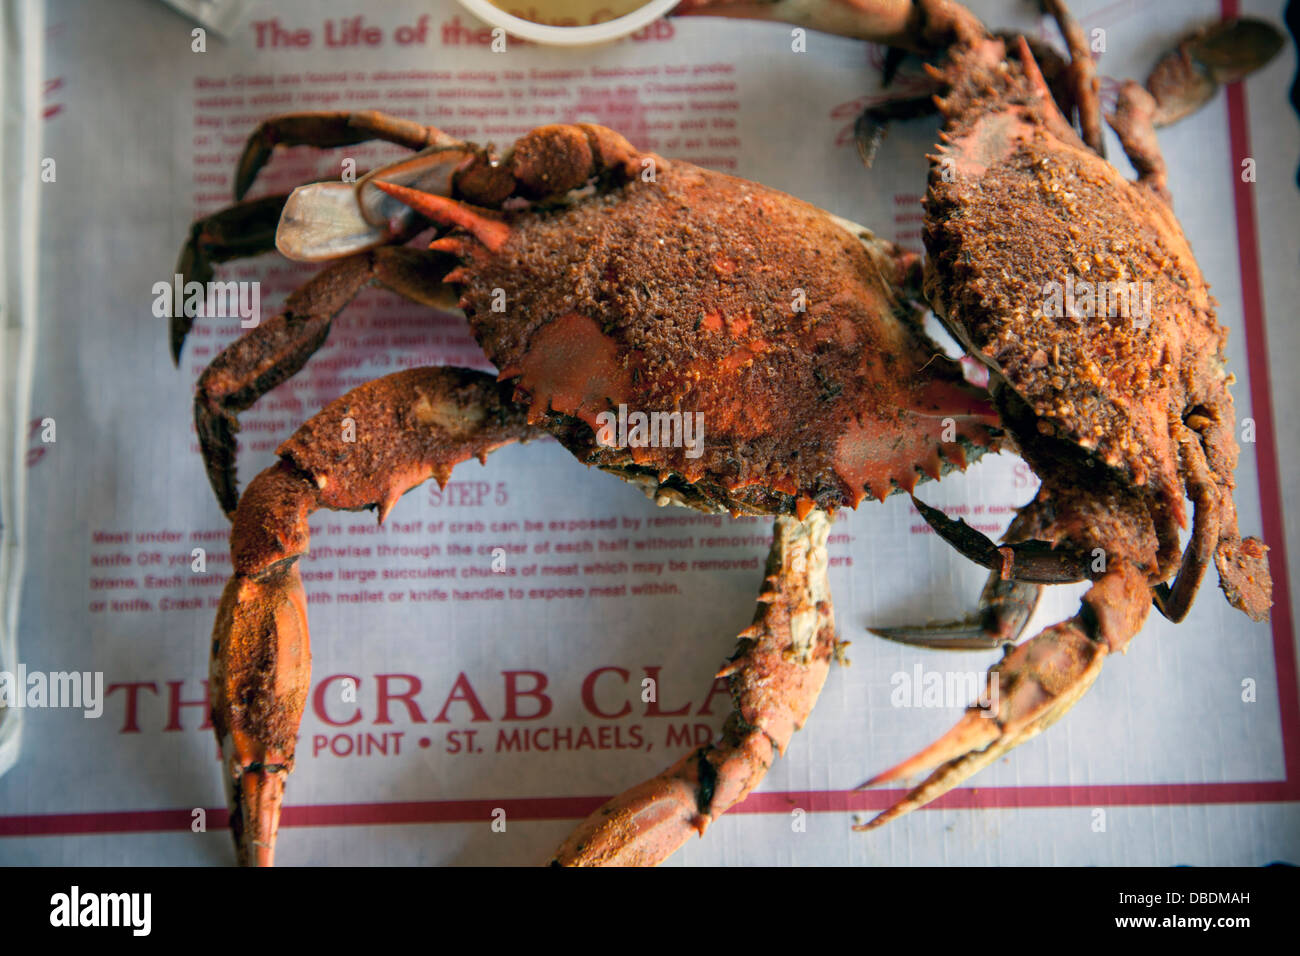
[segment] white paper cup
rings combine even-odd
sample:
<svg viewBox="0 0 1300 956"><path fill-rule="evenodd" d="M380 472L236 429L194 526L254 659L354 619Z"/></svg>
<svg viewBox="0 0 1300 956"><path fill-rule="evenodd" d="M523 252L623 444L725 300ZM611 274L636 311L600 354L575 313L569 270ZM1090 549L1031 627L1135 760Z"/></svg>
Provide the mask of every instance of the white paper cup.
<svg viewBox="0 0 1300 956"><path fill-rule="evenodd" d="M555 26L541 24L514 16L484 0L458 0L461 4L477 17L493 26L502 27L511 35L544 45L573 46L594 44L615 40L634 32L664 15L678 4L681 0L649 0L642 6L623 16L600 23L583 26Z"/></svg>

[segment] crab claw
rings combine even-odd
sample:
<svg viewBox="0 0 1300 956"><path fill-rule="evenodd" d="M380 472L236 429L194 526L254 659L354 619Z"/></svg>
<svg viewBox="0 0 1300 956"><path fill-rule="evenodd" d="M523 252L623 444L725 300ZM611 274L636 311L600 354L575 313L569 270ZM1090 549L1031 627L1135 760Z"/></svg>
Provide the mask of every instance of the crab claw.
<svg viewBox="0 0 1300 956"><path fill-rule="evenodd" d="M280 564L257 575L237 576L226 587L214 627L211 668L212 718L221 746L231 828L241 865L271 866L286 778L293 767L297 731L309 693L311 663L305 595L296 564ZM250 506L235 529L236 536L250 531L241 525L265 515L254 505L263 498L277 499L293 482L276 472L249 487Z"/></svg>
<svg viewBox="0 0 1300 956"><path fill-rule="evenodd" d="M524 422L524 411L508 401L508 390L489 375L461 368L410 368L351 390L308 421L279 450L281 460L250 482L234 514L231 541L232 578L225 589L214 627L211 648L211 719L221 750L232 832L239 861L245 865L271 866L286 780L293 767L298 729L310 691L310 654L306 598L297 565L310 546L309 516L320 507L344 511L376 510L381 522L402 494L431 477L445 485L454 466L475 456L482 460L495 448L539 435ZM343 421L357 431L346 438Z"/></svg>
<svg viewBox="0 0 1300 956"><path fill-rule="evenodd" d="M716 676L727 677L734 706L718 739L688 754L659 775L612 799L584 820L559 849L552 865L656 865L756 789L778 755L784 753L795 731L804 725L826 680L837 643L828 586L826 545L831 523L824 511L814 510L805 522L786 515L776 518L763 588L753 624L743 632L735 654Z"/></svg>
<svg viewBox="0 0 1300 956"><path fill-rule="evenodd" d="M926 504L913 495L911 500L918 511L935 532L970 560L999 573L1002 579L1034 583L1073 583L1089 579L1088 557L1063 547L1054 547L1050 542L1031 540L999 546L961 519L951 519L940 510Z"/></svg>
<svg viewBox="0 0 1300 956"><path fill-rule="evenodd" d="M972 706L948 733L921 751L860 785L861 789L908 778L933 767L938 767L919 785L868 823L853 827L858 831L875 829L938 798L987 765L1056 722L1081 698L1097 677L1107 654L1125 649L1129 640L1141 627L1152 604L1146 576L1122 561L1096 582L1083 599L1083 607L1075 617L1054 626L1007 653L1001 663L991 669L985 694L980 704Z"/></svg>
<svg viewBox="0 0 1300 956"><path fill-rule="evenodd" d="M961 650L991 649L1018 641L1036 606L1042 591L1041 585L1003 579L1000 572L996 570L991 573L982 593L977 610L960 619L917 626L903 626L868 628L870 633L895 642L936 649Z"/></svg>

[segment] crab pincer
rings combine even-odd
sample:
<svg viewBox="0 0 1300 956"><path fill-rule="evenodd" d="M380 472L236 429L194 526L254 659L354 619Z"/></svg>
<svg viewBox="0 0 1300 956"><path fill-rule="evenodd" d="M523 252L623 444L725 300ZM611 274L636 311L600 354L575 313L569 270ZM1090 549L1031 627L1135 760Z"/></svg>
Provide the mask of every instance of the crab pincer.
<svg viewBox="0 0 1300 956"><path fill-rule="evenodd" d="M295 740L310 688L310 654L306 602L297 562L310 550L308 519L316 509L376 510L382 520L405 492L431 478L445 485L454 466L475 456L481 460L500 446L537 437L503 387L483 373L447 367L414 369L387 376L353 390L318 413L277 449L281 460L255 478L243 494L231 530L233 577L225 588L213 630L211 666L212 721L222 753L232 831L239 861L250 866L272 864L285 781L294 764Z"/></svg>

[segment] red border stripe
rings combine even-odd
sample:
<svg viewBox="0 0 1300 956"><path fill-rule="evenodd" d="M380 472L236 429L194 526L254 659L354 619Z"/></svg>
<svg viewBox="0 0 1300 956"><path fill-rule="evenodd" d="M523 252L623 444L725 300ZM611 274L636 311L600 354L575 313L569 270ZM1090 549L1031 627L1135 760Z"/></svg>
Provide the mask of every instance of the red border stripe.
<svg viewBox="0 0 1300 956"><path fill-rule="evenodd" d="M1076 786L1072 787L1038 786L957 789L929 805L926 809L1035 808L1070 806L1158 806L1290 802L1297 797L1284 782L1208 783ZM280 825L288 827L482 823L498 808L505 809L508 819L530 821L581 819L596 809L609 797L554 797L495 800L458 800L285 807ZM18 816L0 818L0 837L45 836L187 831L192 828L192 809ZM906 791L826 791L763 793L753 795L730 813L788 813L796 807L809 812L875 812L887 808ZM206 822L213 830L226 827L227 810L209 807Z"/></svg>

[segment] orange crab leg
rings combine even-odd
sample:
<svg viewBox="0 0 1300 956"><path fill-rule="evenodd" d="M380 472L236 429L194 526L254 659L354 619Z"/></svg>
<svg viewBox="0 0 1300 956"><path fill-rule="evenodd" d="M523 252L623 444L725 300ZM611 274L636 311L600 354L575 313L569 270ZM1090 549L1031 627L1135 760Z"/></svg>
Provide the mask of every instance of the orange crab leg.
<svg viewBox="0 0 1300 956"><path fill-rule="evenodd" d="M558 865L654 865L664 860L695 834L702 835L709 824L747 796L760 783L777 754L783 754L793 734L806 721L826 679L837 642L826 576L826 542L831 520L822 511L813 511L804 522L785 515L776 519L764 586L753 625L741 634L737 652L719 676L729 676L734 707L718 740L694 751L657 776L612 799L586 819L560 847L553 862Z"/></svg>
<svg viewBox="0 0 1300 956"><path fill-rule="evenodd" d="M1070 55L1069 80L1076 104L1082 140L1101 157L1105 156L1102 134L1100 102L1099 98L1100 84L1091 55L1087 36L1082 27L1067 8L1064 0L1045 0L1045 5L1057 23L1067 43ZM1022 61L1028 63L1033 59L1022 50Z"/></svg>
<svg viewBox="0 0 1300 956"><path fill-rule="evenodd" d="M306 145L322 148L330 148L361 143L370 140L379 139L417 150L436 145L456 145L460 142L436 128L380 112L368 111L326 111L285 114L269 118L258 125L247 141L237 166L234 190L235 200L242 199L277 147Z"/></svg>
<svg viewBox="0 0 1300 956"><path fill-rule="evenodd" d="M784 22L808 27L825 32L868 40L927 55L955 40L978 36L984 32L974 15L952 0L817 0L811 3L806 0L684 0L672 11L676 15L687 14L736 17Z"/></svg>
<svg viewBox="0 0 1300 956"><path fill-rule="evenodd" d="M929 803L1020 744L1029 740L1063 716L1093 684L1108 653L1124 650L1132 636L1140 630L1152 605L1147 576L1126 562L1118 561L1082 598L1083 607L1075 617L1054 626L1008 652L1000 664L991 669L985 698L990 707L972 706L948 733L920 752L860 785L860 789L904 779L937 766L931 775L890 808L854 830L871 830Z"/></svg>
<svg viewBox="0 0 1300 956"><path fill-rule="evenodd" d="M402 494L429 478L445 484L455 464L541 433L525 424L523 411L509 402L509 389L483 373L453 368L422 368L395 373L357 388L323 409L278 449L282 460L253 479L238 506L231 538L234 575L225 588L213 632L211 671L212 720L221 749L232 831L241 864L271 865L286 777L293 768L295 740L310 686L310 656L305 597L296 564L309 548L308 518L318 507L343 510L377 509L382 520Z"/></svg>

